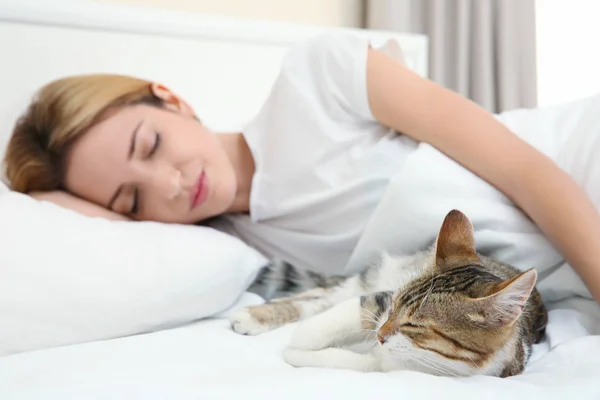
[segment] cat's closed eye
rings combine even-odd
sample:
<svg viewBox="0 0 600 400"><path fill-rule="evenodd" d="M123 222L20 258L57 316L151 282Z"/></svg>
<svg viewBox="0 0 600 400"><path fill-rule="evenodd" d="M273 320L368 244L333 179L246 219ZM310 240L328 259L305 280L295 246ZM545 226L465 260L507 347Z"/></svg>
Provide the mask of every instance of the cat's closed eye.
<svg viewBox="0 0 600 400"><path fill-rule="evenodd" d="M423 325L407 322L400 325L400 328L424 328L425 326Z"/></svg>

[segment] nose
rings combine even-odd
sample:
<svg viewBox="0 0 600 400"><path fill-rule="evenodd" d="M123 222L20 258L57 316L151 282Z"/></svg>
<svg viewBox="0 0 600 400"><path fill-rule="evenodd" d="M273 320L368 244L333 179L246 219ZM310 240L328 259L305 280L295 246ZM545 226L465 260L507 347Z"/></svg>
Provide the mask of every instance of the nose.
<svg viewBox="0 0 600 400"><path fill-rule="evenodd" d="M181 180L181 173L178 169L162 166L161 168L157 168L153 173L150 181L152 186L160 195L164 196L169 200L177 197L182 192L183 188Z"/></svg>
<svg viewBox="0 0 600 400"><path fill-rule="evenodd" d="M393 336L396 329L395 326L395 322L393 319L389 319L379 328L378 332L377 337L378 342L382 345L389 339L389 337Z"/></svg>

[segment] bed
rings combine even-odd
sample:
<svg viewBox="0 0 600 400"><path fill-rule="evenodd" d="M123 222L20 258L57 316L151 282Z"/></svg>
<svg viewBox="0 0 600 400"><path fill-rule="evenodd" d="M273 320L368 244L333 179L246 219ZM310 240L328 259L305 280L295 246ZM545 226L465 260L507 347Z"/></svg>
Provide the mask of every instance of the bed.
<svg viewBox="0 0 600 400"><path fill-rule="evenodd" d="M525 374L507 379L485 377L459 378L436 377L413 372L365 373L337 370L296 369L284 363L281 353L294 328L293 324L257 337L237 335L229 329L228 313L232 308L195 322L139 334L37 349L0 357L0 399L14 400L35 399L296 399L319 398L350 399L386 397L402 399L600 399L600 360L600 321L596 306L591 301L576 296L556 303L551 311L547 340L536 346L532 361ZM67 74L104 71L131 74L162 81L191 102L208 125L225 131L237 129L256 112L277 74L279 64L289 46L315 35L349 28L310 27L242 20L88 1L19 2L10 0L0 2L0 47L2 54L0 113L0 156L14 121L35 89L47 81ZM427 38L419 35L349 29L381 42L394 35L402 44L407 65L427 77ZM261 299L246 292L232 307L260 303Z"/></svg>
<svg viewBox="0 0 600 400"><path fill-rule="evenodd" d="M297 369L282 363L280 353L291 333L292 326L256 337L241 336L231 332L225 319L212 319L181 328L132 337L77 345L21 354L0 360L0 393L3 399L177 399L306 399L310 398L359 399L393 396L402 399L597 399L600 394L598 386L598 365L596 356L599 346L596 337L584 337L587 321L581 321L574 313L563 311L552 314L552 326L558 319L581 333L581 337L567 339L551 329L550 336L563 344L545 344L536 350L541 354L554 347L551 355L534 361L526 375L508 379L481 377L464 379L436 377L411 372L365 373L337 370Z"/></svg>

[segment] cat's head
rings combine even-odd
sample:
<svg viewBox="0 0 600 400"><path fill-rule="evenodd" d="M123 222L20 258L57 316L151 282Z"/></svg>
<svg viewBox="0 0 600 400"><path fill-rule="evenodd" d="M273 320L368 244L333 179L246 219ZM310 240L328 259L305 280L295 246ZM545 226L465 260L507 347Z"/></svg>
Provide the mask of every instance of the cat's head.
<svg viewBox="0 0 600 400"><path fill-rule="evenodd" d="M482 267L483 261L475 250L473 227L467 217L459 211L453 210L445 217L432 252L431 265L428 271L394 294L389 317L378 330L378 339L392 354L430 367L433 372L467 375L495 368L500 358L509 356L500 354L511 339L517 339L516 322L521 315L537 279L536 271L532 269L516 275L509 279L502 279Z"/></svg>

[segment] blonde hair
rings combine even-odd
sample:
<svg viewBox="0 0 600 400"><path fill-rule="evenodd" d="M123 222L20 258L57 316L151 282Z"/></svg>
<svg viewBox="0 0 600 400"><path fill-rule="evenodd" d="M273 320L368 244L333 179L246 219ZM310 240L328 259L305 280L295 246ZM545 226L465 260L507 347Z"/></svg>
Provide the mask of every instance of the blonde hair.
<svg viewBox="0 0 600 400"><path fill-rule="evenodd" d="M96 74L75 76L55 80L40 89L26 111L17 121L8 144L5 157L6 176L10 182L12 189L23 193L61 189L63 184L65 159L70 145L91 127L122 107L140 104L146 104L162 107L163 101L154 95L151 89L151 82L141 79L126 76L110 74Z"/></svg>

